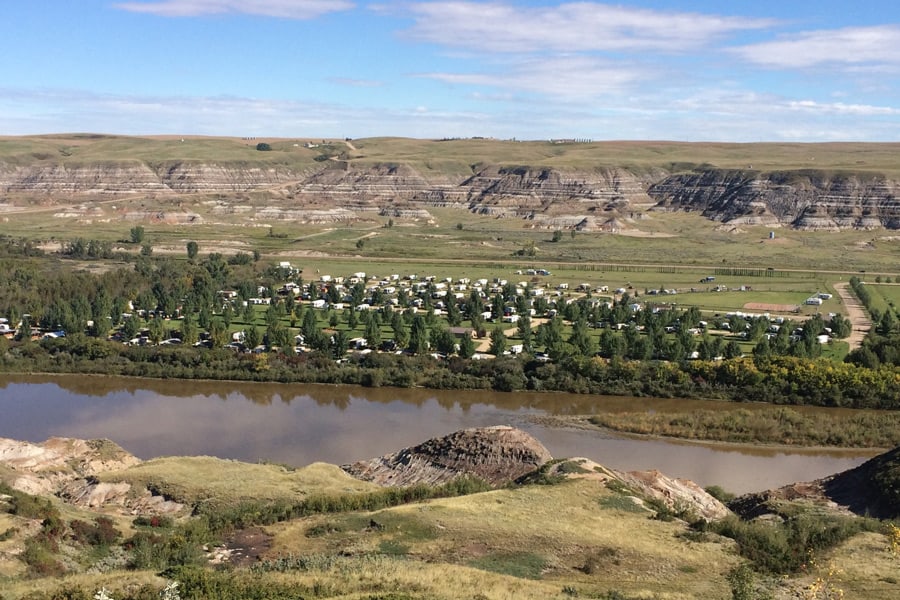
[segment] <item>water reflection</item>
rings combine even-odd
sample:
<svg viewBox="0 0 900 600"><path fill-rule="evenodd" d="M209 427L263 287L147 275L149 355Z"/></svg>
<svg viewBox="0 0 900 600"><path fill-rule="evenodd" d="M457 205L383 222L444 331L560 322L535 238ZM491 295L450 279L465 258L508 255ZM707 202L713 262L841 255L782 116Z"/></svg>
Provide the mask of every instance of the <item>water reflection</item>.
<svg viewBox="0 0 900 600"><path fill-rule="evenodd" d="M667 474L692 479L703 485L717 484L739 493L827 475L859 464L870 452L785 451L769 448L712 447L657 440L633 439L600 432L546 427L528 420L533 415L589 414L604 411L660 411L734 408L718 402L554 394L375 389L353 387L123 379L103 377L68 376L64 377L7 377L0 380L0 436L39 441L51 436L108 437L142 458L164 455L208 455L252 461L263 460L300 465L316 461L341 463L383 454L460 428L504 424L519 426L536 436L557 456L586 456L615 469L658 469Z"/></svg>

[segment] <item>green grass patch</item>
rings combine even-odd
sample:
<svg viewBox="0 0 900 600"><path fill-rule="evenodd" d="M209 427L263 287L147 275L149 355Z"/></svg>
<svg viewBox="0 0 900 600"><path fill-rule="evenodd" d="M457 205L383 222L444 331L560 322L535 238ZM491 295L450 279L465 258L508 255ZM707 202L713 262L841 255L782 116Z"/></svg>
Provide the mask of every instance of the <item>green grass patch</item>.
<svg viewBox="0 0 900 600"><path fill-rule="evenodd" d="M633 497L616 494L601 497L598 501L599 505L605 509L614 510L631 513L647 513L648 509L639 504Z"/></svg>
<svg viewBox="0 0 900 600"><path fill-rule="evenodd" d="M540 579L543 572L547 566L546 560L539 554L527 552L513 552L509 553L494 553L470 560L468 564L475 568L526 579Z"/></svg>

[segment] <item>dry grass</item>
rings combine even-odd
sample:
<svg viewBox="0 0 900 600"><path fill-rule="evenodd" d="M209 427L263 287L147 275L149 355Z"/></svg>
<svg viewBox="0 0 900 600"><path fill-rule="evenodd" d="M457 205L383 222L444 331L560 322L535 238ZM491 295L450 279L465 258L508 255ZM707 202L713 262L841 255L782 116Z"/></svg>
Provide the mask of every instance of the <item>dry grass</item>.
<svg viewBox="0 0 900 600"><path fill-rule="evenodd" d="M140 489L151 486L168 496L185 503L190 503L213 498L219 503L225 504L248 498L263 500L280 499L298 499L309 494L340 494L378 490L378 486L353 479L336 466L322 463L316 463L295 470L287 467L271 464L254 464L208 457L179 457L154 459L125 470L102 474L101 479L105 481L125 481Z"/></svg>
<svg viewBox="0 0 900 600"><path fill-rule="evenodd" d="M48 593L64 587L75 588L79 587L90 590L99 590L104 587L109 591L114 598L122 596L121 591L126 590L135 590L146 584L161 588L166 584L166 580L155 573L137 571L113 571L101 574L94 573L69 575L62 578L46 578L4 582L0 577L0 600L14 600L36 592Z"/></svg>
<svg viewBox="0 0 900 600"><path fill-rule="evenodd" d="M402 554L417 561L416 571L426 580L444 571L448 562L456 569L471 565L507 573L524 573L523 577L540 577L540 589L548 582L557 582L557 591L565 584L593 591L616 589L631 594L652 594L666 598L724 597L726 586L723 574L738 561L725 544L689 542L676 536L687 528L680 522L664 523L648 519L648 514L604 508L598 500L613 493L596 481L580 480L554 486L531 486L400 507L363 515L317 517L269 528L276 535L272 555L350 552L354 554L383 551ZM520 577L520 586L530 586ZM381 527L372 527L372 520Z"/></svg>
<svg viewBox="0 0 900 600"><path fill-rule="evenodd" d="M825 581L835 590L843 590L843 597L848 599L863 598L870 600L890 600L900 597L900 559L888 551L888 544L885 536L877 533L862 533L852 538L840 546L825 559L818 561L807 577L801 577L797 583L808 585L818 579Z"/></svg>

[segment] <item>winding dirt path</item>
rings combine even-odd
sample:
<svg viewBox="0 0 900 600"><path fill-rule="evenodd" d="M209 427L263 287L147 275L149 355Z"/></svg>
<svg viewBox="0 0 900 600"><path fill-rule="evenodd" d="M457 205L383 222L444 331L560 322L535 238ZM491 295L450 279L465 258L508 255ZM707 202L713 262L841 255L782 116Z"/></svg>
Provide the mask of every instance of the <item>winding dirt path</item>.
<svg viewBox="0 0 900 600"><path fill-rule="evenodd" d="M852 293L847 282L834 283L834 288L840 297L848 313L848 318L852 324L852 331L850 335L847 339L851 351L860 347L864 338L872 327L872 323L868 315L860 302Z"/></svg>

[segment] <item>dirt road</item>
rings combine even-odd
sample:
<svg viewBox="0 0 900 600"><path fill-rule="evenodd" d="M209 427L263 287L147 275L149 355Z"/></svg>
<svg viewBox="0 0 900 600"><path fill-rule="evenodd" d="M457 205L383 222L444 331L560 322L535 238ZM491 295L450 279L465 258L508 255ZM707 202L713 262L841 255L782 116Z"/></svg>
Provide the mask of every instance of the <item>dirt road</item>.
<svg viewBox="0 0 900 600"><path fill-rule="evenodd" d="M852 324L852 330L851 334L847 339L851 351L860 347L864 338L871 328L872 324L867 313L859 301L852 293L847 282L834 283L834 288L840 297L848 313L848 318Z"/></svg>

